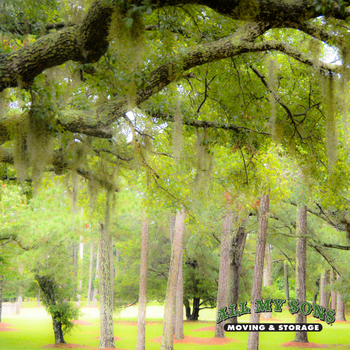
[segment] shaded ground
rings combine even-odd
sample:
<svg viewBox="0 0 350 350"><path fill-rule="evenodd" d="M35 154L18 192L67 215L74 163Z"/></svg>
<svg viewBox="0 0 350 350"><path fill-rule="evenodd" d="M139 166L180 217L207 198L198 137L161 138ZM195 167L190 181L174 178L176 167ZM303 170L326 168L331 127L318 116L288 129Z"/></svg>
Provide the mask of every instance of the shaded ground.
<svg viewBox="0 0 350 350"><path fill-rule="evenodd" d="M215 337L207 338L201 338L189 336L185 336L185 338L181 340L176 340L174 335L174 343L189 343L207 345L221 345L230 343L235 342L237 343L242 341L230 338L224 337L226 338L213 338ZM161 343L162 335L151 340L153 342Z"/></svg>
<svg viewBox="0 0 350 350"><path fill-rule="evenodd" d="M85 346L77 344L72 344L68 343L66 344L51 344L41 347L44 348L62 349L79 348L90 348L90 346Z"/></svg>
<svg viewBox="0 0 350 350"><path fill-rule="evenodd" d="M14 327L13 325L6 323L0 323L0 332L14 331L18 331L17 329L11 328L7 328L10 327Z"/></svg>
<svg viewBox="0 0 350 350"><path fill-rule="evenodd" d="M329 348L329 345L323 344L311 343L313 342L306 343L290 341L291 342L287 342L280 345L286 347L291 347L308 348Z"/></svg>

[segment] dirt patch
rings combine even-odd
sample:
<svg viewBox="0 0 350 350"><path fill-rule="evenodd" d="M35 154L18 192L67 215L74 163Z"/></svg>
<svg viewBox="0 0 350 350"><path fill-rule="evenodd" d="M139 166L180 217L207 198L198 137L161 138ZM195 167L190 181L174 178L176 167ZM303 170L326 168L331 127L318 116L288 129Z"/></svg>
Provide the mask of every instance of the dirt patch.
<svg viewBox="0 0 350 350"><path fill-rule="evenodd" d="M350 321L348 321L336 320L335 323L341 323L350 324Z"/></svg>
<svg viewBox="0 0 350 350"><path fill-rule="evenodd" d="M114 338L117 342L117 340L122 340L120 339L122 338L118 337L115 336ZM100 337L96 337L93 339L100 339Z"/></svg>
<svg viewBox="0 0 350 350"><path fill-rule="evenodd" d="M112 323L119 324L120 324L132 326L137 326L137 322L133 321L115 321ZM160 324L164 323L161 321L146 321L146 325Z"/></svg>
<svg viewBox="0 0 350 350"><path fill-rule="evenodd" d="M242 341L230 338L224 337L226 338L213 338L215 337L207 338L202 338L189 336L185 336L185 338L181 340L176 340L174 335L174 343L189 343L207 345L220 345L227 344L233 342L237 342L235 343L242 342ZM154 342L161 343L162 337L163 336L160 336L150 340Z"/></svg>
<svg viewBox="0 0 350 350"><path fill-rule="evenodd" d="M11 328L7 328L9 327L13 327L13 325L6 323L0 323L0 332L16 331L18 331L17 329Z"/></svg>
<svg viewBox="0 0 350 350"><path fill-rule="evenodd" d="M323 344L311 343L313 342L306 343L290 341L282 344L281 345L285 347L291 347L308 348L329 348L329 345Z"/></svg>
<svg viewBox="0 0 350 350"><path fill-rule="evenodd" d="M79 348L90 348L92 347L83 345L67 343L65 344L50 344L42 347L42 348L46 348L61 349Z"/></svg>
<svg viewBox="0 0 350 350"><path fill-rule="evenodd" d="M215 325L212 326L204 327L192 330L193 331L214 331L215 333Z"/></svg>
<svg viewBox="0 0 350 350"><path fill-rule="evenodd" d="M79 320L73 320L72 323L74 323L76 325L96 325L91 323L90 322Z"/></svg>

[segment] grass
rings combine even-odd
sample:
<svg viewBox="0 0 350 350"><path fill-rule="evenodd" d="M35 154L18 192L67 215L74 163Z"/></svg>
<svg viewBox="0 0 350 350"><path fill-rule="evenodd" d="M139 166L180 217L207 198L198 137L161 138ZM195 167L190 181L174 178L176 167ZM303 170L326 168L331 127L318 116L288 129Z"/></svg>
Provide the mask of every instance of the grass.
<svg viewBox="0 0 350 350"><path fill-rule="evenodd" d="M2 322L11 324L20 331L14 332L0 332L0 350L39 350L43 346L54 342L51 320L43 308L36 308L36 302L23 303L24 307L21 311L21 315L15 316L3 316ZM84 315L81 319L92 323L95 325L76 326L70 335L65 336L66 342L92 346L98 348L99 339L92 339L99 336L99 316L97 308L83 308ZM350 324L338 324L328 325L322 321L323 329L320 333L309 333L309 341L324 344L343 344L339 346L330 345L329 349L350 349ZM226 333L226 336L243 341L239 343L234 343L222 345L216 345L174 344L175 350L197 350L201 349L242 350L247 348L248 333ZM214 336L214 332L208 332L200 331L192 332L192 330L213 325L215 317L215 310L202 310L200 319L213 322L184 322L184 334L194 337L201 337L210 338ZM124 349L135 349L137 326L115 323L114 328L115 335L123 339L116 341L116 347ZM280 344L294 339L294 333L279 332L281 333L260 333L260 350L267 350L271 349L278 350L287 349ZM149 340L162 335L162 322L146 325L146 350L160 350L160 344ZM148 321L162 321L163 311L163 306L153 301L147 308ZM137 311L137 305L128 308L115 318L115 321L136 321ZM286 323L294 323L294 317L285 309L281 315L276 313L272 315ZM240 322L249 322L249 314L240 318ZM311 323L316 319L311 318L307 321ZM298 348L288 348L293 350Z"/></svg>

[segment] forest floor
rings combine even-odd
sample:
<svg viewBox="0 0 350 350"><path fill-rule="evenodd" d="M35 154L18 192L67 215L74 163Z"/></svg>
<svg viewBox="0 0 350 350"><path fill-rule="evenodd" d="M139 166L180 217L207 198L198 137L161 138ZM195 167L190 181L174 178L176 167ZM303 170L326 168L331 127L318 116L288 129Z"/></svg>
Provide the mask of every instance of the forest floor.
<svg viewBox="0 0 350 350"><path fill-rule="evenodd" d="M22 314L14 316L3 316L0 325L0 350L37 350L47 348L54 348L53 342L54 340L51 319L43 307L37 308L35 303L24 303L24 308L20 309ZM184 329L185 339L178 341L174 341L174 350L200 350L204 349L237 350L247 350L248 332L229 332L224 339L214 339L215 319L215 310L203 310L200 315L201 321L184 322ZM276 350L295 350L301 347L314 348L325 348L337 350L350 349L350 322L341 322L331 325L321 322L323 327L322 332L309 332L308 336L310 344L302 346L292 342L295 334L291 332L278 332L274 333L264 332L260 333L260 350L268 350L272 348ZM98 348L99 340L99 313L97 308L83 308L84 315L75 322L76 325L70 335L65 335L66 344L60 348L74 348L94 350ZM116 348L123 350L135 350L137 329L136 325L137 305L122 311L120 315L114 317L114 331ZM164 309L162 305L152 302L147 308L146 337L146 350L159 350L162 333L162 320ZM272 319L266 320L262 319L262 322L273 323L271 322L294 323L294 317L285 309L282 314L272 313ZM249 322L249 314L239 318L239 322ZM308 318L308 323L316 323L317 319ZM350 313L346 316L350 321Z"/></svg>

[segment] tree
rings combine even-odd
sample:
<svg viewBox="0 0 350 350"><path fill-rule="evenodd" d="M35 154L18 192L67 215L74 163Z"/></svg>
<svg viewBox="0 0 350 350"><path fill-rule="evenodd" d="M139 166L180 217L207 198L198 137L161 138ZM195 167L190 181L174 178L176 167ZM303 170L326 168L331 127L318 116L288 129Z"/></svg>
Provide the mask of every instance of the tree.
<svg viewBox="0 0 350 350"><path fill-rule="evenodd" d="M250 319L250 323L259 323L260 318L260 314L255 312L255 301L261 299L261 295L263 275L263 271L265 252L266 240L268 227L269 207L269 193L264 193L261 197L260 205L259 218L259 225L256 248L254 271L252 291L251 300L251 306L252 306ZM257 350L259 346L259 332L250 332L248 340L248 350Z"/></svg>
<svg viewBox="0 0 350 350"><path fill-rule="evenodd" d="M304 205L297 208L297 228L296 232L298 236L301 236L297 239L296 256L296 298L299 300L300 304L306 302L306 238L302 237L307 234L307 207ZM299 342L308 343L307 332L296 332L295 337L295 342ZM306 316L300 313L296 314L296 323L306 323Z"/></svg>
<svg viewBox="0 0 350 350"><path fill-rule="evenodd" d="M138 350L145 350L145 334L146 316L147 294L147 282L148 260L148 221L144 209L143 214L143 218L141 236L142 234L141 251L140 276L139 302L138 315L137 345L136 348Z"/></svg>

